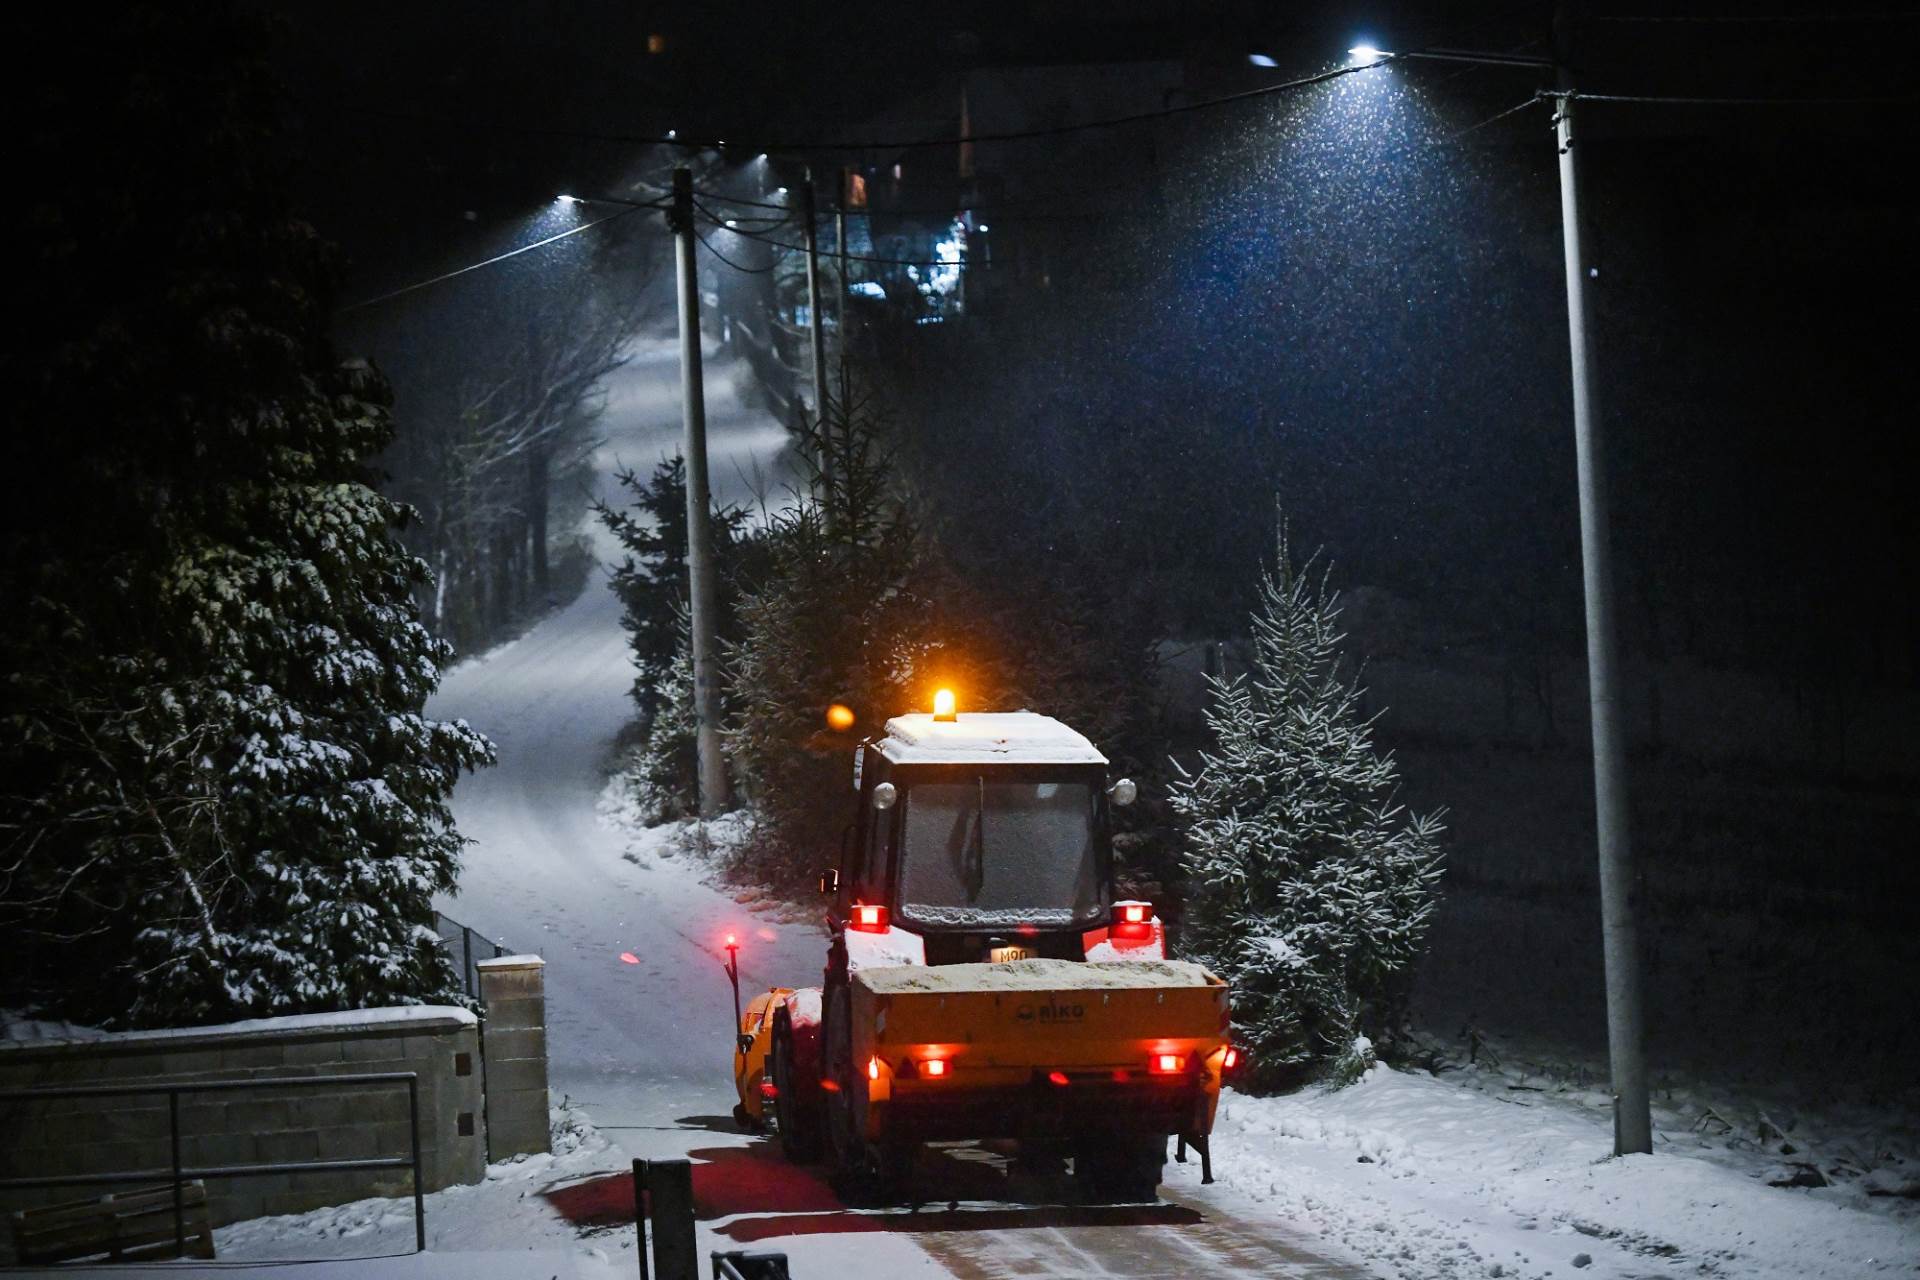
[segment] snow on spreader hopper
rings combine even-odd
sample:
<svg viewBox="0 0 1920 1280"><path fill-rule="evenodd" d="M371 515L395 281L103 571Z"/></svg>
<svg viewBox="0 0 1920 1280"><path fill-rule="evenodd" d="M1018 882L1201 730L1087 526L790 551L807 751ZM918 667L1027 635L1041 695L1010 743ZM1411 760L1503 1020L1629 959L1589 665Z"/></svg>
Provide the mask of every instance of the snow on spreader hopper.
<svg viewBox="0 0 1920 1280"><path fill-rule="evenodd" d="M1045 1167L1067 1157L1086 1192L1101 1199L1150 1199L1159 1181L1170 1136L1197 1150L1210 1177L1209 1138L1223 1074L1233 1067L1227 986L1198 965L1166 959L1162 926L1149 903L1114 899L1109 809L1133 801L1133 783L1107 780L1107 761L1084 737L1050 717L1029 713L957 715L943 690L934 713L898 717L856 753L857 815L847 830L838 866L822 875L831 937L822 987L757 995L741 1016L735 1058L740 1121L752 1128L773 1124L790 1159L825 1157L843 1183L879 1191L907 1175L920 1142L1012 1139L1024 1159Z"/></svg>

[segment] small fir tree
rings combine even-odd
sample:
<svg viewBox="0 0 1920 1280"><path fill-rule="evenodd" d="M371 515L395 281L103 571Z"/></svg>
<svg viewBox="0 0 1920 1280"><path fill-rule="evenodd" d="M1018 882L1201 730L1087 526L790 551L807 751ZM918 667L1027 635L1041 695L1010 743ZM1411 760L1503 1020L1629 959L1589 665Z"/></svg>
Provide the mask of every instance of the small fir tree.
<svg viewBox="0 0 1920 1280"><path fill-rule="evenodd" d="M698 746L689 613L683 604L677 611L677 645L666 661L650 663L641 678L648 680L655 708L636 743L627 753L623 773L647 823L655 824L692 816L698 813Z"/></svg>
<svg viewBox="0 0 1920 1280"><path fill-rule="evenodd" d="M595 515L622 545L623 557L611 574L611 587L623 606L622 624L629 634L637 675L632 687L642 734L649 730L674 666L691 648L681 635L689 592L686 525L687 517L684 459L678 453L659 462L647 478L628 468L616 472L616 480L631 500L625 507L595 501ZM738 579L754 548L747 510L715 505L710 514L710 526L719 576L716 604L723 638L733 635L732 617Z"/></svg>
<svg viewBox="0 0 1920 1280"><path fill-rule="evenodd" d="M1191 881L1183 949L1231 982L1236 1034L1249 1049L1251 1083L1269 1088L1298 1083L1316 1068L1354 1066L1358 1037L1389 1035L1397 1028L1399 993L1419 952L1436 903L1441 815L1409 815L1397 802L1396 762L1375 748L1357 682L1341 675L1336 600L1325 574L1295 563L1283 523L1274 568L1263 577L1253 622L1250 673L1211 681L1212 702L1205 716L1216 745L1202 756L1199 770L1175 785L1170 801L1185 827L1185 866Z"/></svg>

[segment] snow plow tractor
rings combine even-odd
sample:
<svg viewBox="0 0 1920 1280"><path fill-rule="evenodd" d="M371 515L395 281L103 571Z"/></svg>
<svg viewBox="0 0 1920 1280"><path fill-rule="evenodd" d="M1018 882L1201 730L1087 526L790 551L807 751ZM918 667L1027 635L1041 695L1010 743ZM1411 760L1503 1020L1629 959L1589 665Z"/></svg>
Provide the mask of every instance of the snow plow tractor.
<svg viewBox="0 0 1920 1280"><path fill-rule="evenodd" d="M1233 1067L1227 985L1200 966L1166 959L1162 926L1149 903L1114 899L1109 807L1133 801L1131 781L1107 782L1107 761L1086 738L1053 718L1028 712L955 714L944 690L933 713L896 717L854 757L857 809L835 867L822 875L831 938L822 986L757 995L740 1015L734 1066L743 1124L773 1127L788 1159L826 1161L843 1189L883 1196L899 1190L922 1143L982 1140L1011 1141L1022 1163L1059 1169L1067 1158L1085 1196L1100 1200L1150 1200L1160 1181L1170 1136L1198 1152L1210 1181L1210 1135L1223 1073Z"/></svg>

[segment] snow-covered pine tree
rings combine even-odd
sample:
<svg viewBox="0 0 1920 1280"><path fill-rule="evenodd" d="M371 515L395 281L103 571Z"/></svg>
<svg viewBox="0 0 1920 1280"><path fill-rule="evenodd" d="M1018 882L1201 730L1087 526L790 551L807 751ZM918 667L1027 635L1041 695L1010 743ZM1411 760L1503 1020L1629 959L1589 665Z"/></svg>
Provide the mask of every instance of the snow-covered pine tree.
<svg viewBox="0 0 1920 1280"><path fill-rule="evenodd" d="M0 355L18 402L15 467L6 469L0 572L8 607L0 632L0 924L19 963L6 965L0 994L57 1016L121 1026L157 1025L451 998L456 977L433 932L432 895L452 887L460 845L446 801L459 772L491 758L478 733L422 714L450 652L419 625L413 593L427 572L393 537L406 513L374 489L372 464L392 435L384 381L369 367L338 362L328 344L335 272L332 251L286 209L269 139L277 101L262 69L258 31L223 7L189 11L131 6L98 23L77 16L52 44L88 55L92 87L46 87L46 118L23 158L48 184L15 232L27 291L47 302L35 325Z"/></svg>
<svg viewBox="0 0 1920 1280"><path fill-rule="evenodd" d="M1170 801L1185 827L1185 866L1191 881L1182 948L1231 982L1236 1035L1249 1051L1249 1082L1271 1088L1297 1083L1317 1068L1349 1059L1358 1036L1393 1032L1395 991L1418 956L1435 904L1440 868L1440 815L1409 815L1397 802L1398 766L1375 747L1357 682L1341 675L1337 599L1324 572L1296 562L1282 521L1274 568L1262 578L1248 675L1210 680L1212 700L1205 716L1215 742L1197 771L1176 784Z"/></svg>

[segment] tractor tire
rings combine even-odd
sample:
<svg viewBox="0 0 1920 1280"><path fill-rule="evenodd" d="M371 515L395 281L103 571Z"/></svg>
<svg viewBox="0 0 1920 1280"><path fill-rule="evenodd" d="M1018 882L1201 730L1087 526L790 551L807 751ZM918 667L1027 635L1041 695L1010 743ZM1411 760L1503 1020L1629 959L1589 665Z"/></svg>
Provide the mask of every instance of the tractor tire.
<svg viewBox="0 0 1920 1280"><path fill-rule="evenodd" d="M852 1108L853 1070L851 1059L850 990L844 983L831 986L823 1002L820 1045L825 1142L829 1162L836 1177L864 1162L865 1146L863 1136L856 1132Z"/></svg>
<svg viewBox="0 0 1920 1280"><path fill-rule="evenodd" d="M826 1090L823 1101L826 1152L831 1185L846 1204L856 1208L875 1208L898 1202L913 1166L918 1144L890 1143L874 1146L858 1130L853 1107L856 1067L852 1061L850 987L839 983L830 989L823 1006L821 1049L823 1078L839 1087Z"/></svg>
<svg viewBox="0 0 1920 1280"><path fill-rule="evenodd" d="M799 1164L810 1163L818 1158L820 1149L820 1116L815 1089L805 1089L795 1073L791 1026L783 1009L776 1017L772 1049L772 1074L776 1089L775 1114L780 1145L784 1156L789 1162Z"/></svg>
<svg viewBox="0 0 1920 1280"><path fill-rule="evenodd" d="M1097 1203L1137 1203L1157 1200L1165 1162L1167 1141L1165 1135L1122 1135L1103 1138L1096 1143L1084 1143L1075 1150L1074 1175L1084 1199Z"/></svg>

